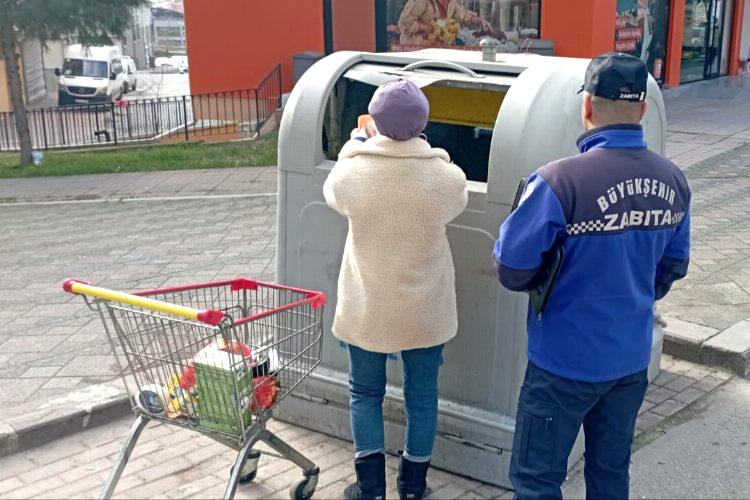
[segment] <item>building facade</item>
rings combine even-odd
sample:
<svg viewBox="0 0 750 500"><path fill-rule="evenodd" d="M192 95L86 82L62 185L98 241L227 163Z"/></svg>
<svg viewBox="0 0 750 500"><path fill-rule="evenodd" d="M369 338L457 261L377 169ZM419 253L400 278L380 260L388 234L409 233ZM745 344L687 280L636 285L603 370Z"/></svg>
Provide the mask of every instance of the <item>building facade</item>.
<svg viewBox="0 0 750 500"><path fill-rule="evenodd" d="M192 89L201 89L203 80L215 79L211 89L216 91L225 77L217 75L230 71L248 87L258 83L277 62L282 62L285 89L292 87L291 55L298 52L352 50L375 51L415 50L424 47L448 47L465 50L477 50L479 41L484 35L501 39L507 51L526 51L539 39L553 43L555 56L592 57L603 52L615 50L626 52L642 58L657 81L672 87L695 81L740 73L750 57L750 0L417 0L278 0L274 2L247 2L243 0L215 0L209 9L202 0L185 0L185 19L190 56ZM428 3L427 12L416 13L415 3Z"/></svg>
<svg viewBox="0 0 750 500"><path fill-rule="evenodd" d="M180 12L160 7L151 8L152 25L153 55L156 57L186 54L186 35L184 15Z"/></svg>
<svg viewBox="0 0 750 500"><path fill-rule="evenodd" d="M153 30L152 25L153 22L150 8L146 6L134 10L133 15L133 22L131 26L123 35L120 39L123 54L129 56L134 59L137 69L143 69L151 67L154 59L154 47L152 35Z"/></svg>

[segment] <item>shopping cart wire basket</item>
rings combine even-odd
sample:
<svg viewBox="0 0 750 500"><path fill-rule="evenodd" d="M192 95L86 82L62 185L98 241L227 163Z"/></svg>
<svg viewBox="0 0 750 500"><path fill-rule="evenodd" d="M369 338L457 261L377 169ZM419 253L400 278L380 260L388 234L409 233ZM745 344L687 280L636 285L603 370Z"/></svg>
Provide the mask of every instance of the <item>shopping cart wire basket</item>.
<svg viewBox="0 0 750 500"><path fill-rule="evenodd" d="M303 470L303 478L291 487L290 494L293 499L309 499L316 489L319 468L265 427L274 407L298 386L319 364L321 354L322 324L325 295L319 292L238 278L231 280L144 291L130 294L98 287L76 279L65 280L64 291L82 296L90 308L99 312L133 405L136 418L113 469L100 493L100 498L110 498L144 427L152 420L198 431L238 451L223 498L233 498L239 482L254 480L261 454L252 447L262 441L284 458L290 460Z"/></svg>

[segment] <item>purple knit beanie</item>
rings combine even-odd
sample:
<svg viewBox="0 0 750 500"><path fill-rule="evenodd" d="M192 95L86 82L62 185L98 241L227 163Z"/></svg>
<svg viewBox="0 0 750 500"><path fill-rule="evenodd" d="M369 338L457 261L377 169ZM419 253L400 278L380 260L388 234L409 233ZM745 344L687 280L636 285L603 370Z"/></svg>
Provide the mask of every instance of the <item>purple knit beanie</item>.
<svg viewBox="0 0 750 500"><path fill-rule="evenodd" d="M375 92L369 106L369 113L373 118L379 134L395 140L403 141L419 137L428 123L429 111L429 104L426 97L417 85L406 79L398 79L380 86Z"/></svg>

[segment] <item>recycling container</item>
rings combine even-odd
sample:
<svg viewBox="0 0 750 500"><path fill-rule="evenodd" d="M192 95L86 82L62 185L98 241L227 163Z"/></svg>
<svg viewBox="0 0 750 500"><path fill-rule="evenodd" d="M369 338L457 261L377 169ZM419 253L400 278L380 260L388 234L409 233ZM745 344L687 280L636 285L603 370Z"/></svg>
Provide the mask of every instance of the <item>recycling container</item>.
<svg viewBox="0 0 750 500"><path fill-rule="evenodd" d="M345 347L330 334L336 298L337 281L348 221L326 206L321 188L351 130L367 107L377 85L402 76L420 85L432 107L426 134L432 146L446 148L454 162L467 173L469 197L467 209L447 228L455 266L459 321L458 336L446 345L440 379L439 423L433 466L509 488L508 469L513 437L517 399L526 364L527 296L503 289L492 272L490 254L500 225L509 212L519 180L549 161L577 153L575 141L582 132L580 90L589 60L547 57L533 54L498 54L496 62L483 62L479 52L430 49L411 53L382 53L338 52L319 61L306 72L292 92L282 119L279 140L278 226L277 263L278 281L324 291L332 302L325 315L326 335L320 367L286 403L280 418L331 435L351 439L348 411L348 359ZM389 452L403 447L402 373L399 363L388 362L388 385L384 411ZM649 147L659 153L664 152L665 114L659 86L650 78L648 92L649 109L643 123ZM655 325L651 377L657 375L662 331ZM582 439L580 435L570 461L571 465L582 455Z"/></svg>

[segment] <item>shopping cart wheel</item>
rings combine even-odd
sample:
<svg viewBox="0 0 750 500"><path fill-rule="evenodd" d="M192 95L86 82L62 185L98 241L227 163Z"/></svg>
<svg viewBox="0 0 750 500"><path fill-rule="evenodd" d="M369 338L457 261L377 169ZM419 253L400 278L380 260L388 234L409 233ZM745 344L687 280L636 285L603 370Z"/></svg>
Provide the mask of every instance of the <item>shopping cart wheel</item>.
<svg viewBox="0 0 750 500"><path fill-rule="evenodd" d="M292 500L309 500L314 494L318 479L318 475L316 474L304 478L292 485L290 489L290 496Z"/></svg>
<svg viewBox="0 0 750 500"><path fill-rule="evenodd" d="M239 479L239 483L248 483L252 482L256 478L259 459L261 454L260 452L254 451L251 450L248 454L246 461L243 467L242 473Z"/></svg>

